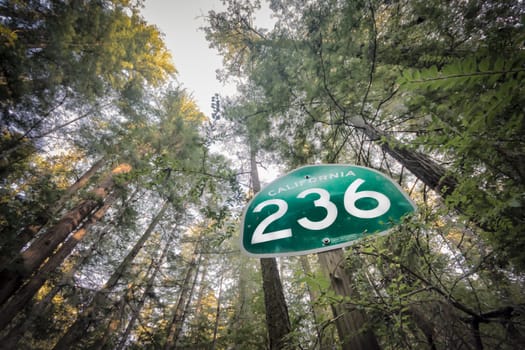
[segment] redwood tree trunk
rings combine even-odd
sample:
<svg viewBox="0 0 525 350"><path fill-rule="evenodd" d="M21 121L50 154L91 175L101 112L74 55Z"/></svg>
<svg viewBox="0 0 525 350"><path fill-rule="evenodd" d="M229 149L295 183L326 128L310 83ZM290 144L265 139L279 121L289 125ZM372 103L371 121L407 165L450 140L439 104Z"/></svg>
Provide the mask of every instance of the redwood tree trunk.
<svg viewBox="0 0 525 350"><path fill-rule="evenodd" d="M35 240L28 249L19 254L13 263L0 271L0 305L4 304L20 286L24 280L37 270L44 260L51 256L56 247L61 243L95 210L102 206L102 202L108 195L111 191L114 185L112 175L109 175L92 193L95 197L101 200L89 199L85 200L67 213L53 226L44 234ZM113 171L113 174L124 171L126 172L130 170L130 166L120 166Z"/></svg>
<svg viewBox="0 0 525 350"><path fill-rule="evenodd" d="M89 170L88 170L74 183L70 186L60 198L55 205L51 206L51 212L56 213L61 210L64 205L73 195L86 186L91 178L105 165L106 161L104 158L101 158L91 166Z"/></svg>
<svg viewBox="0 0 525 350"><path fill-rule="evenodd" d="M366 329L366 315L361 311L356 309L352 310L343 304L333 304L332 308L336 321L336 325L343 350L379 350L380 348L377 340L372 331ZM337 249L331 251L323 252L318 254L319 260L322 267L329 276L332 288L337 294L352 298L355 294L352 285L349 272L344 269L344 255L342 249Z"/></svg>
<svg viewBox="0 0 525 350"><path fill-rule="evenodd" d="M456 180L452 177L447 175L445 169L427 156L414 150L406 148L406 146L398 144L398 141L388 139L380 144L381 148L388 154L404 166L421 181L427 186L446 197L451 194L457 186ZM384 140L385 136L370 125L358 126L371 140L376 141Z"/></svg>
<svg viewBox="0 0 525 350"><path fill-rule="evenodd" d="M89 227L101 219L114 201L110 199L90 217L88 221L83 224L81 228L74 233L42 267L27 283L18 290L16 294L3 305L0 309L1 318L0 319L0 330L7 326L17 313L22 310L48 279L51 273L65 260L80 241L85 237L88 232Z"/></svg>
<svg viewBox="0 0 525 350"><path fill-rule="evenodd" d="M52 300L68 282L68 276L63 276L48 293L43 299L33 304L30 312L27 317L16 325L12 327L8 334L0 340L0 344L7 349L16 349L18 342L26 331L30 328L32 324L48 310ZM98 249L99 242L106 236L107 232L106 230L102 230L97 236L95 241L86 252L82 256L75 260L67 272L68 275L73 275L85 261L87 257L91 256L94 251ZM119 217L122 215L131 199L134 198L138 190L136 190L129 196L129 200L119 209Z"/></svg>
<svg viewBox="0 0 525 350"><path fill-rule="evenodd" d="M285 338L291 331L291 326L289 318L287 306L277 266L277 262L275 258L262 258L260 261L263 283L266 317L269 339L269 344L270 350L278 350L286 347L290 349L290 345ZM255 194L261 190L260 182L257 169L256 158L256 151L252 148L250 151L251 175L253 190Z"/></svg>
<svg viewBox="0 0 525 350"><path fill-rule="evenodd" d="M48 221L61 210L66 201L71 198L71 196L86 185L91 177L105 164L104 159L100 159L73 184L69 187L61 197L58 202L49 207L48 214L40 219L39 221L25 227L17 236L14 242L7 247L9 250L3 248L0 254L0 269L3 269L10 259L9 258L19 253L26 244L31 241Z"/></svg>
<svg viewBox="0 0 525 350"><path fill-rule="evenodd" d="M194 249L193 255L188 267L181 289L177 303L168 331L164 348L165 350L174 349L178 341L186 316L192 296L198 273L197 272L198 267L197 256L198 242ZM190 282L193 275L193 283Z"/></svg>
<svg viewBox="0 0 525 350"><path fill-rule="evenodd" d="M290 348L286 337L291 331L291 326L288 314L287 304L285 300L276 260L275 258L261 258L260 263L262 272L266 317L269 336L269 348L272 350Z"/></svg>
<svg viewBox="0 0 525 350"><path fill-rule="evenodd" d="M106 295L113 288L114 288L126 269L130 266L133 260L149 238L169 207L169 202L166 201L160 211L153 219L144 233L124 259L119 265L102 288L96 292L91 302L78 317L75 321L58 342L53 349L58 350L70 350L77 341L81 338L91 323L97 322L97 311L107 304L109 300Z"/></svg>

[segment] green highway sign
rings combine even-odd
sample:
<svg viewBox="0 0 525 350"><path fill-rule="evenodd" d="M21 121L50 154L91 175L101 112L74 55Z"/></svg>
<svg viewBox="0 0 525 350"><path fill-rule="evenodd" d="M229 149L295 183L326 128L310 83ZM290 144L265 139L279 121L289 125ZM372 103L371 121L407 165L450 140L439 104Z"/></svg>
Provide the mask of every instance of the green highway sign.
<svg viewBox="0 0 525 350"><path fill-rule="evenodd" d="M274 181L261 190L249 203L244 213L241 230L241 247L246 254L259 257L269 257L299 255L331 250L352 244L358 239L371 235L384 234L401 220L403 216L416 210L416 206L395 182L378 171L368 168L350 165L328 164L301 167Z"/></svg>

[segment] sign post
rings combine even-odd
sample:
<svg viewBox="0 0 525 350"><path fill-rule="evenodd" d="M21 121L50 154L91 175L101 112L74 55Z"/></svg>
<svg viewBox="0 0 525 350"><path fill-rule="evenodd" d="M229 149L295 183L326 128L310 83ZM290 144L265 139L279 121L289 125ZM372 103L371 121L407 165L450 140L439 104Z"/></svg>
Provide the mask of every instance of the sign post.
<svg viewBox="0 0 525 350"><path fill-rule="evenodd" d="M301 167L274 181L259 192L248 204L243 216L241 231L241 247L246 254L258 257L272 257L298 255L322 252L347 246L364 237L371 235L385 234L406 215L416 210L416 206L395 182L378 171L360 166L333 164L315 165Z"/></svg>

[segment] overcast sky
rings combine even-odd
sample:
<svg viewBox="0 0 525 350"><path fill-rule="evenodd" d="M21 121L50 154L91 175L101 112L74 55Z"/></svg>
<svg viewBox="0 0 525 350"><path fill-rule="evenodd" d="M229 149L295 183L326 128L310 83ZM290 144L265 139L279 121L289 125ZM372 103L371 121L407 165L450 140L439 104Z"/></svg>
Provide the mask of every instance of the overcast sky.
<svg viewBox="0 0 525 350"><path fill-rule="evenodd" d="M210 49L203 31L198 29L206 24L205 17L209 10L222 10L223 6L221 0L145 0L145 7L142 11L143 16L151 24L156 25L165 36L165 42L173 57L173 61L178 72L178 80L191 94L202 112L209 116L211 115L211 98L216 92L223 96L235 94L235 87L231 84L226 87L216 79L216 70L222 67L222 59L214 49ZM273 21L270 19L269 10L258 12L256 24L263 27L270 27ZM260 173L262 182L270 182L275 176L275 171L272 167L269 171L261 168Z"/></svg>
<svg viewBox="0 0 525 350"><path fill-rule="evenodd" d="M142 11L143 16L151 24L156 25L165 36L165 42L172 55L175 66L178 71L178 80L192 95L203 113L209 116L211 115L211 97L216 93L223 95L230 95L235 93L235 87L231 84L225 86L216 79L216 70L222 67L222 59L214 49L210 49L203 31L198 28L206 25L205 17L209 10L221 11L224 7L220 0L145 0L145 7ZM257 13L257 24L264 27L269 27L272 23L268 9Z"/></svg>
<svg viewBox="0 0 525 350"><path fill-rule="evenodd" d="M174 63L178 73L178 80L193 96L201 110L207 115L211 115L211 96L215 93L224 94L230 94L235 90L231 87L227 91L216 79L216 70L221 67L222 60L215 50L209 48L203 31L198 29L206 24L204 18L210 9L220 10L222 5L220 0L145 0L145 7L142 12L146 20L151 24L156 25L165 36L166 45L172 54Z"/></svg>

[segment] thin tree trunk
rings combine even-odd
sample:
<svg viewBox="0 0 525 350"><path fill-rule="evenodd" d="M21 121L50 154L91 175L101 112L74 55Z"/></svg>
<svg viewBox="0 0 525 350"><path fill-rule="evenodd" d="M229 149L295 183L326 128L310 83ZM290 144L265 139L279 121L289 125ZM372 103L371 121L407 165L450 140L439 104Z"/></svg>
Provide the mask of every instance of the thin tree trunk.
<svg viewBox="0 0 525 350"><path fill-rule="evenodd" d="M336 325L343 350L379 350L380 348L377 340L372 331L366 329L366 315L359 310L349 310L344 304L334 305L332 307ZM322 267L329 276L332 288L337 294L352 298L355 294L349 272L344 269L344 255L341 249L323 252L318 254L319 260Z"/></svg>
<svg viewBox="0 0 525 350"><path fill-rule="evenodd" d="M457 181L451 176L447 175L446 170L426 155L413 150L385 135L376 129L371 125L366 123L361 117L357 116L348 121L351 125L360 130L369 138L373 141L380 142L380 147L388 154L395 159L406 168L427 186L446 197L450 195L454 191L457 186Z"/></svg>
<svg viewBox="0 0 525 350"><path fill-rule="evenodd" d="M22 323L12 327L8 334L4 338L0 340L0 344L4 344L6 349L15 349L18 342L26 331L27 331L34 321L36 319L42 315L47 310L51 303L51 301L54 297L63 287L67 283L69 278L64 275L60 281L46 294L44 298L33 305L28 316ZM69 276L73 275L76 270L83 264L87 257L90 257L97 248L99 243L109 231L103 229L94 241L94 242L87 251L82 254L82 256L73 263L71 268L65 273ZM135 190L134 193L129 196L129 199L119 211L119 215L120 217L125 209L125 207L136 194L139 190Z"/></svg>
<svg viewBox="0 0 525 350"><path fill-rule="evenodd" d="M222 287L224 275L224 271L221 270L221 275L219 283L219 291L217 299L216 315L215 316L214 329L212 343L211 350L215 350L217 341L218 327L219 326L220 314L221 308L220 308L223 290Z"/></svg>
<svg viewBox="0 0 525 350"><path fill-rule="evenodd" d="M207 275L208 269L208 265L205 261L203 265L203 267L201 273L200 282L200 286L199 291L197 295L195 310L195 314L199 315L202 311L202 301L205 293L208 288L208 285L206 281L205 282Z"/></svg>
<svg viewBox="0 0 525 350"><path fill-rule="evenodd" d="M260 262L263 281L263 286L267 324L269 339L269 346L270 350L278 350L286 347L290 348L289 342L286 338L291 331L291 326L286 301L284 297L283 289L280 278L276 258L261 258ZM260 191L261 187L257 169L256 158L256 150L251 147L250 152L251 176L254 194Z"/></svg>
<svg viewBox="0 0 525 350"><path fill-rule="evenodd" d="M13 255L20 252L25 245L30 242L51 218L61 210L67 200L71 198L71 196L86 185L91 178L105 163L103 158L98 161L64 192L58 201L51 206L50 207L46 216L41 218L39 221L25 227L17 236L14 242L7 247L3 248L0 254L0 269L3 269Z"/></svg>
<svg viewBox="0 0 525 350"><path fill-rule="evenodd" d="M96 292L91 302L78 317L71 327L70 327L58 342L53 349L58 350L67 350L71 348L73 344L77 342L91 323L96 322L97 317L96 312L109 302L107 294L117 283L122 276L124 272L131 264L133 260L149 238L169 207L169 203L167 200L158 213L153 219L144 233L124 259L119 265L105 284L100 290Z"/></svg>
<svg viewBox="0 0 525 350"><path fill-rule="evenodd" d="M171 245L171 239L166 244L160 256L155 262L153 259L151 264L146 275L148 275L150 270L153 269L147 282L142 296L135 307L132 311L131 317L121 338L118 344L115 348L115 350L120 350L124 348L127 339L136 322L148 296L153 289L154 282L160 270L162 264L168 252Z"/></svg>
<svg viewBox="0 0 525 350"><path fill-rule="evenodd" d="M202 263L203 257L202 255L199 255L198 261L197 261L194 273L194 275L190 290L186 299L186 301L184 309L182 318L181 327L179 328L179 332L177 335L175 343L174 342L176 348L176 346L180 336L180 332L190 312L191 303L193 299L193 297L197 283L199 271L200 268Z"/></svg>
<svg viewBox="0 0 525 350"><path fill-rule="evenodd" d="M326 347L327 348L332 348L334 344L326 342L326 345L323 337L323 333L320 325L321 321L319 316L324 313L320 306L315 304L316 300L320 297L319 293L314 289L307 285L307 288L310 299L310 307L314 321L320 350ZM313 275L310 263L306 254L299 257L302 268L306 276Z"/></svg>
<svg viewBox="0 0 525 350"><path fill-rule="evenodd" d="M175 349L185 320L189 305L196 281L198 265L197 261L198 251L198 242L194 249L191 261L189 262L185 277L181 289L175 310L168 329L168 333L166 337L166 341L163 348L166 350ZM190 281L193 275L194 277L190 287ZM201 257L199 255L199 262Z"/></svg>
<svg viewBox="0 0 525 350"><path fill-rule="evenodd" d="M48 258L57 247L61 243L95 210L102 206L102 202L108 195L114 186L113 175L130 171L131 167L127 164L123 164L113 170L111 175L106 178L92 193L96 197L101 200L89 199L85 200L67 213L52 227L44 234L35 240L28 249L18 255L15 262L0 272L0 305L4 304L9 298L20 286L24 280L37 270L43 261Z"/></svg>
<svg viewBox="0 0 525 350"><path fill-rule="evenodd" d="M106 326L101 338L96 340L89 349L96 350L101 350L106 348L106 346L110 340L111 336L118 332L121 326L125 311L126 299L123 295L118 303L118 307L113 307L112 311L110 312L109 319ZM108 347L109 350L113 348ZM124 294L128 293L126 291Z"/></svg>
<svg viewBox="0 0 525 350"><path fill-rule="evenodd" d="M76 193L87 185L89 181L106 163L105 158L102 158L97 161L74 183L64 192L60 198L51 208L51 213L56 213L60 211L68 200Z"/></svg>
<svg viewBox="0 0 525 350"><path fill-rule="evenodd" d="M0 330L5 328L16 315L16 314L22 310L48 279L50 276L69 255L76 246L86 235L89 231L90 226L96 223L102 218L113 203L113 198L111 198L100 208L83 224L81 228L74 233L57 251L29 281L17 291L17 293L4 304L0 309L1 318L0 319Z"/></svg>
<svg viewBox="0 0 525 350"><path fill-rule="evenodd" d="M232 320L230 323L230 327L233 328L233 333L236 334L243 327L245 316L248 312L246 311L247 287L247 279L248 281L246 263L245 265L244 260L248 258L241 255L240 259L238 286L238 295L237 299L235 303L235 312ZM232 350L243 350L240 344L233 344Z"/></svg>

